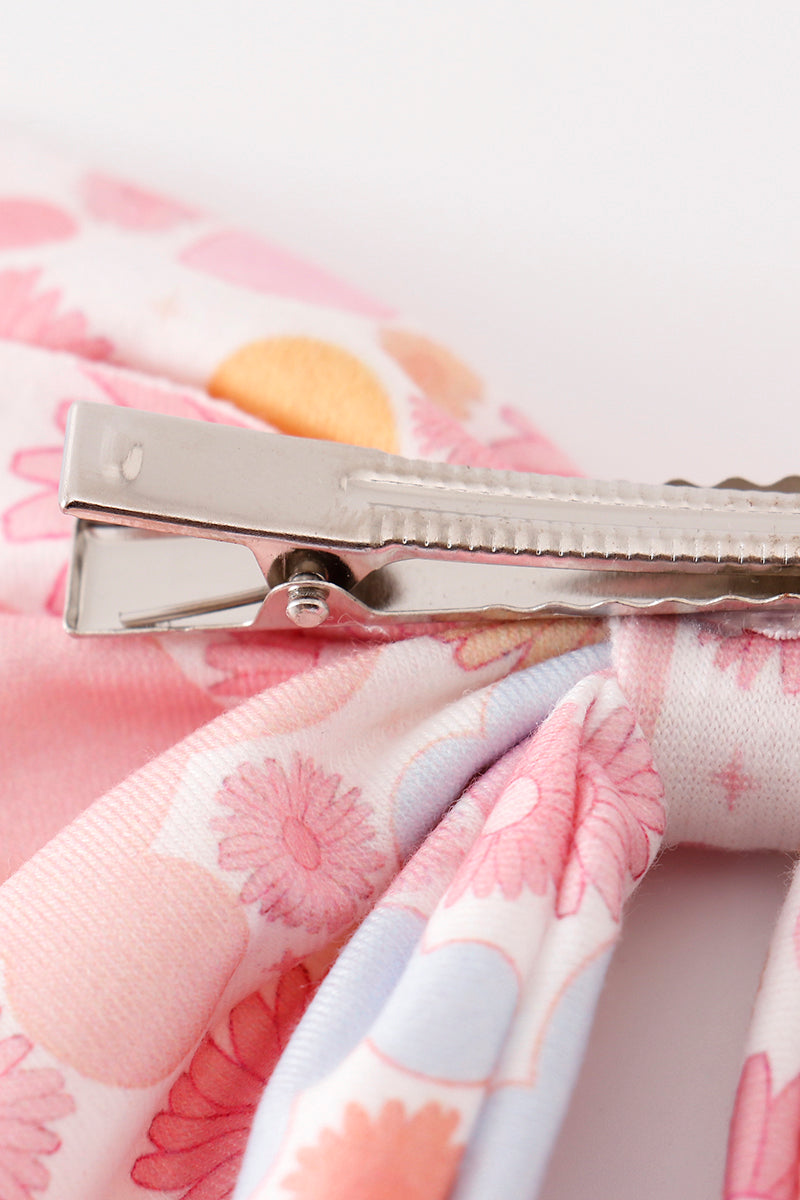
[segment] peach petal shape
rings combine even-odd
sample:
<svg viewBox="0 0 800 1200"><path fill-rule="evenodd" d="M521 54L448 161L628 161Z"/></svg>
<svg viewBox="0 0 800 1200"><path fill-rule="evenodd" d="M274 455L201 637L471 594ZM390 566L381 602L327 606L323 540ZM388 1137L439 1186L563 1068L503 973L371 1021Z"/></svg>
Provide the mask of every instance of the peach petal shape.
<svg viewBox="0 0 800 1200"><path fill-rule="evenodd" d="M218 367L207 387L211 395L228 400L243 410L290 434L342 442L394 452L398 451L398 438L390 399L379 379L360 359L337 345L304 336L282 336L253 342L240 347Z"/></svg>
<svg viewBox="0 0 800 1200"><path fill-rule="evenodd" d="M0 250L35 246L53 241L65 240L75 235L78 226L68 213L50 203L36 199L7 197L0 199Z"/></svg>
<svg viewBox="0 0 800 1200"><path fill-rule="evenodd" d="M167 1077L202 1038L221 994L247 947L247 924L235 896L204 868L184 860L123 852L95 862L91 853L76 856L61 870L40 871L35 890L31 887L0 915L7 1000L30 1037L61 1061L90 1078L116 1087L148 1087Z"/></svg>
<svg viewBox="0 0 800 1200"><path fill-rule="evenodd" d="M382 319L392 316L391 310L326 272L252 235L234 231L223 231L204 238L185 249L179 258L185 265L235 286L328 307L346 310L363 316Z"/></svg>
<svg viewBox="0 0 800 1200"><path fill-rule="evenodd" d="M474 404L483 398L483 385L479 376L445 347L422 334L412 331L386 327L381 330L379 335L381 346L398 364L424 394L459 419L467 417Z"/></svg>

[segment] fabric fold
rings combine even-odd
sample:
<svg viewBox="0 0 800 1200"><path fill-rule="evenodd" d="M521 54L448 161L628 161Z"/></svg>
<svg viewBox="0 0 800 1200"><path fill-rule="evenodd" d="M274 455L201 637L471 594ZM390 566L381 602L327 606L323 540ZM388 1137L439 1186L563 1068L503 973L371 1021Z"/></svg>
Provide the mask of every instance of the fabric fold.
<svg viewBox="0 0 800 1200"><path fill-rule="evenodd" d="M436 826L349 943L312 1002L272 1079L257 1112L237 1198L418 1196L436 1200L535 1194L574 1081L609 957L619 931L623 901L655 858L665 825L661 785L636 722L612 677L597 673L576 684L539 729L477 778Z"/></svg>

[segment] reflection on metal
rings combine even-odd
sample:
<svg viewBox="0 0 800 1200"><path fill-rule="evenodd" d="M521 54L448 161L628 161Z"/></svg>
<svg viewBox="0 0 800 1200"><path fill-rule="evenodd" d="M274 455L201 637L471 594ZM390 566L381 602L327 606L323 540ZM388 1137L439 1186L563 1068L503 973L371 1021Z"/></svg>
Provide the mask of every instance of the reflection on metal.
<svg viewBox="0 0 800 1200"><path fill-rule="evenodd" d="M741 488L733 478L716 490L680 483L660 486L529 475L407 460L373 451L106 406L79 404L72 408L66 436L60 496L63 510L78 517L65 619L70 632L91 633L228 628L312 628L326 622L366 632L396 622L442 620L791 609L800 607L800 497L793 490Z"/></svg>

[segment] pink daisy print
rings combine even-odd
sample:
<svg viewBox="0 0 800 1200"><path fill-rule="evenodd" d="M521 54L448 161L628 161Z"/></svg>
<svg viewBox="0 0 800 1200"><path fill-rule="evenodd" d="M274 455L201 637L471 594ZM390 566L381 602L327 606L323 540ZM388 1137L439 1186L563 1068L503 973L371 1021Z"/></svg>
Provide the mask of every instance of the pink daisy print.
<svg viewBox="0 0 800 1200"><path fill-rule="evenodd" d="M704 627L698 634L698 640L701 645L717 645L714 664L721 672L733 668L737 686L744 691L749 690L765 666L777 657L779 661L781 684L784 695L800 695L800 640L796 637L779 637L747 629L740 633L728 635Z"/></svg>
<svg viewBox="0 0 800 1200"><path fill-rule="evenodd" d="M27 248L70 239L78 233L78 227L69 213L47 201L35 197L5 196L0 199L0 250Z"/></svg>
<svg viewBox="0 0 800 1200"><path fill-rule="evenodd" d="M2 531L8 542L28 542L52 539L67 539L71 534L75 523L60 512L57 497L67 416L73 400L67 400L58 405L54 417L54 423L59 435L58 444L25 448L15 453L10 464L12 474L37 485L37 491L18 502L2 515ZM120 406L230 424L242 424L224 409L213 407L183 393L115 372L95 368L86 372L92 383L98 387L107 401ZM45 610L59 616L63 610L67 566L63 563L58 569L45 603Z"/></svg>
<svg viewBox="0 0 800 1200"><path fill-rule="evenodd" d="M593 703L580 723L576 706L568 703L558 707L531 742L502 791L475 845L445 899L450 906L468 891L480 899L498 891L507 899L517 899L525 889L543 896L552 882L557 892L556 911L561 917L578 911L588 883L598 891L614 920L619 920L628 882L644 874L650 859L650 833L661 834L664 828L663 791L646 745L628 708L620 707L598 720Z"/></svg>
<svg viewBox="0 0 800 1200"><path fill-rule="evenodd" d="M730 1130L728 1159L723 1200L796 1200L800 1162L800 1075L791 1080L777 1094L773 1093L771 1066L767 1054L762 1053L749 1056L742 1071Z"/></svg>
<svg viewBox="0 0 800 1200"><path fill-rule="evenodd" d="M413 428L423 454L455 464L560 475L578 474L572 463L521 414L509 406L500 409L500 416L512 431L512 436L485 443L472 436L453 416L423 397L414 397L411 402Z"/></svg>
<svg viewBox="0 0 800 1200"><path fill-rule="evenodd" d="M57 501L57 494L63 450L63 445L24 449L17 452L11 460L11 471L20 478L42 486L34 495L16 504L3 515L3 526L6 539L15 542L67 537L72 524L60 511ZM63 440L70 401L58 406L54 419L56 427Z"/></svg>
<svg viewBox="0 0 800 1200"><path fill-rule="evenodd" d="M61 1145L59 1137L48 1127L51 1122L75 1111L74 1101L64 1090L64 1079L57 1070L49 1068L27 1069L20 1066L34 1047L24 1035L13 1035L0 1041L0 1199L5 1200L32 1200L32 1194L46 1189L50 1180L49 1172L39 1157L54 1154Z"/></svg>
<svg viewBox="0 0 800 1200"><path fill-rule="evenodd" d="M105 338L90 335L85 317L76 310L62 311L62 295L56 288L44 289L39 286L41 272L37 269L0 271L0 338L72 353L87 359L108 359L113 351L112 343Z"/></svg>
<svg viewBox="0 0 800 1200"><path fill-rule="evenodd" d="M166 1108L155 1116L147 1133L155 1150L138 1158L130 1175L141 1188L174 1194L177 1200L228 1200L232 1196L257 1103L278 1060L315 990L306 968L297 965L281 977L272 1004L256 991L232 1009L223 1036L207 1036L196 1051L189 1068L172 1086Z"/></svg>
<svg viewBox="0 0 800 1200"><path fill-rule="evenodd" d="M231 810L230 816L213 821L214 828L226 834L219 844L219 863L223 869L250 872L240 894L243 904L257 902L262 913L313 933L340 929L356 917L360 904L373 893L371 878L386 862L373 846L374 836L358 787L343 791L340 776L326 773L313 762L296 756L288 770L275 759L266 759L262 764L246 763L226 779L216 799Z"/></svg>
<svg viewBox="0 0 800 1200"><path fill-rule="evenodd" d="M558 915L564 915L578 911L587 884L591 883L601 895L614 919L619 920L629 880L639 880L646 870L651 856L650 834L662 835L665 828L662 783L655 770L649 748L637 727L633 713L623 705L598 719L593 705L583 727L575 786L574 849L566 865L558 899Z"/></svg>
<svg viewBox="0 0 800 1200"><path fill-rule="evenodd" d="M543 896L551 880L557 884L562 876L572 830L575 783L574 766L581 730L575 719L575 706L565 703L551 716L519 759L515 770L505 781L478 839L446 897L446 905L452 905L468 891L478 898L485 898L497 890L507 899L516 900L525 888Z"/></svg>
<svg viewBox="0 0 800 1200"><path fill-rule="evenodd" d="M244 422L231 406L224 403L207 401L200 397L163 384L154 384L149 379L118 371L96 367L84 369L86 376L101 391L108 402L124 407L215 423L252 427L254 421Z"/></svg>
<svg viewBox="0 0 800 1200"><path fill-rule="evenodd" d="M71 534L73 522L60 511L57 498L63 450L63 445L25 448L17 452L11 460L11 472L17 476L38 486L38 491L13 506L2 515L2 529L6 540L10 542L28 542L51 539L67 539ZM64 609L67 566L64 562L58 569L45 601L45 611L58 616ZM63 440L69 401L57 408L54 420Z"/></svg>

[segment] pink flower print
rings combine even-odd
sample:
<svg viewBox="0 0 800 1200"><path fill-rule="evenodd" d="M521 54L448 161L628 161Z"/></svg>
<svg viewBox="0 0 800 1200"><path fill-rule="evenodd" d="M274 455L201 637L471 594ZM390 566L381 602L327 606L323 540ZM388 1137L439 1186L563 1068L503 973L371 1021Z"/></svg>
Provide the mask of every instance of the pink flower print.
<svg viewBox="0 0 800 1200"><path fill-rule="evenodd" d="M257 694L317 665L325 645L306 637L299 641L293 633L250 633L244 636L233 634L222 640L211 641L206 648L206 663L212 668L224 672L225 677L209 687L211 694L225 701L237 701Z"/></svg>
<svg viewBox="0 0 800 1200"><path fill-rule="evenodd" d="M501 409L501 417L515 431L512 437L485 443L472 436L455 418L423 397L414 397L411 402L413 427L422 454L451 463L471 466L565 475L578 474L571 462L532 426L527 419L510 407Z"/></svg>
<svg viewBox="0 0 800 1200"><path fill-rule="evenodd" d="M264 423L242 420L241 415L230 405L224 402L207 400L163 384L154 384L148 379L117 370L111 370L95 367L87 368L84 372L93 384L103 393L106 400L119 406L174 416L244 427Z"/></svg>
<svg viewBox="0 0 800 1200"><path fill-rule="evenodd" d="M63 450L63 440L71 399L59 404L54 415L54 422L59 434L59 445L27 448L16 452L11 461L11 473L39 486L34 494L18 502L3 514L2 527L5 538L11 542L27 542L51 539L69 538L75 523L60 512L57 499ZM238 425L242 424L232 412L221 406L213 406L180 392L123 374L94 368L87 373L92 382L103 392L106 399L117 405L180 416ZM45 607L48 612L59 616L63 610L67 567L63 564L58 570L49 592Z"/></svg>
<svg viewBox="0 0 800 1200"><path fill-rule="evenodd" d="M12 458L11 471L20 478L42 486L40 490L30 497L16 504L3 515L3 526L6 539L15 542L67 537L70 533L72 522L62 514L58 506L57 497L63 447L59 446L35 447L18 451ZM69 402L58 407L54 419L62 439L65 431Z"/></svg>
<svg viewBox="0 0 800 1200"><path fill-rule="evenodd" d="M309 304L339 309L375 319L392 317L391 310L326 272L251 234L223 229L204 236L181 252L179 260L189 268L236 287L288 298Z"/></svg>
<svg viewBox="0 0 800 1200"><path fill-rule="evenodd" d="M523 413L512 406L501 407L499 414L504 423L510 427L511 433L508 437L491 441L490 445L494 453L501 457L505 468L519 471L564 476L576 476L580 474L572 460L534 426Z"/></svg>
<svg viewBox="0 0 800 1200"><path fill-rule="evenodd" d="M459 421L427 399L420 396L412 399L411 406L414 432L418 440L422 454L451 463L473 466L500 468L504 465L490 447L481 442L466 431Z"/></svg>
<svg viewBox="0 0 800 1200"><path fill-rule="evenodd" d="M230 816L214 820L213 827L225 833L218 850L221 868L251 872L240 893L243 904L258 902L260 911L293 927L303 927L313 933L339 930L356 917L361 903L370 897L374 889L370 877L384 865L384 858L373 848L374 834L358 788L341 791L341 776L327 774L312 762L296 756L288 771L276 759L267 759L260 765L248 762L226 779L216 799L232 811Z"/></svg>
<svg viewBox="0 0 800 1200"><path fill-rule="evenodd" d="M651 851L649 833L663 834L665 827L662 784L655 770L649 748L638 729L632 711L621 705L595 724L593 708L589 710L584 728L576 780L574 851L566 865L558 902L558 915L577 912L587 883L591 882L603 898L613 918L619 921L628 879L639 880L648 867Z"/></svg>
<svg viewBox="0 0 800 1200"><path fill-rule="evenodd" d="M447 895L445 904L452 905L468 891L481 899L498 889L506 899L516 900L525 888L543 896L551 880L558 883L563 873L573 822L574 766L581 730L575 719L575 707L564 703L555 711L520 757L514 771L504 784L478 839Z"/></svg>
<svg viewBox="0 0 800 1200"><path fill-rule="evenodd" d="M502 791L477 842L447 896L446 904L452 904L468 890L481 899L498 889L506 899L517 899L525 888L543 896L552 881L557 891L556 910L561 917L578 911L588 883L595 887L615 920L619 920L627 881L642 876L650 860L649 831L660 835L664 831L663 791L648 749L629 710L622 705L598 721L592 703L582 724L578 721L574 704L563 704L550 716L528 747Z"/></svg>
<svg viewBox="0 0 800 1200"><path fill-rule="evenodd" d="M32 1192L46 1189L50 1179L49 1171L40 1160L40 1156L54 1154L61 1145L60 1139L47 1124L75 1111L74 1101L64 1090L64 1079L57 1070L49 1068L25 1069L20 1065L34 1047L24 1035L13 1035L0 1041L0 1199L5 1200L32 1200Z"/></svg>
<svg viewBox="0 0 800 1200"><path fill-rule="evenodd" d="M38 287L41 272L36 269L0 271L0 337L8 340L32 344L55 350L69 352L87 359L108 359L113 351L112 343L105 338L90 335L85 317L78 311L61 311L62 294L55 288L43 290Z"/></svg>
<svg viewBox="0 0 800 1200"><path fill-rule="evenodd" d="M711 629L703 628L698 632L698 640L701 645L716 644L717 648L713 665L722 672L733 666L738 687L743 690L749 690L763 668L777 655L779 659L781 683L784 695L800 695L800 639L793 637L779 638L748 629L735 635L721 635Z"/></svg>
<svg viewBox="0 0 800 1200"><path fill-rule="evenodd" d="M730 1129L728 1157L723 1200L795 1200L798 1193L798 1169L800 1165L800 1076L795 1076L777 1095L773 1094L770 1062L765 1052L748 1057L741 1075Z"/></svg>
<svg viewBox="0 0 800 1200"><path fill-rule="evenodd" d="M298 965L281 977L273 1003L269 1005L258 991L232 1008L223 1036L207 1036L198 1048L187 1071L171 1087L167 1107L154 1117L148 1135L156 1150L137 1159L130 1176L142 1188L176 1194L176 1200L224 1200L232 1196L257 1102L278 1060L314 992L307 970Z"/></svg>
<svg viewBox="0 0 800 1200"><path fill-rule="evenodd" d="M21 478L41 486L35 494L15 504L3 514L2 527L6 540L12 542L25 542L49 539L67 538L71 534L73 522L60 511L57 498L63 448L59 446L29 448L17 452L11 460L11 471ZM67 568L64 563L58 570L45 602L45 610L53 615L60 615L64 608ZM63 437L69 404L60 406L55 415L55 422Z"/></svg>
<svg viewBox="0 0 800 1200"><path fill-rule="evenodd" d="M165 230L191 218L195 215L192 210L183 205L104 174L93 173L84 178L83 193L85 203L92 216L99 220L113 223L126 230L150 232Z"/></svg>
<svg viewBox="0 0 800 1200"><path fill-rule="evenodd" d="M78 227L70 214L49 202L37 198L7 196L0 199L0 251L38 246L51 242L67 240L77 235Z"/></svg>

